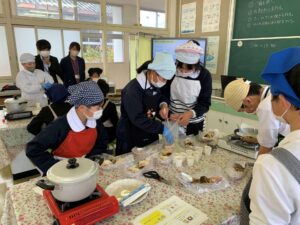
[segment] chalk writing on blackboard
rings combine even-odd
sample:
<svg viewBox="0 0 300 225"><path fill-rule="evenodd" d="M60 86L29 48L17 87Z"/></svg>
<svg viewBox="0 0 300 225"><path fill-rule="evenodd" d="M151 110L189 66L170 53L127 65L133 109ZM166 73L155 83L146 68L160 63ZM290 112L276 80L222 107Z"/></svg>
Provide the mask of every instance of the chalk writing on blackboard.
<svg viewBox="0 0 300 225"><path fill-rule="evenodd" d="M284 5L281 3L275 0L263 0L253 1L253 0L248 3L247 12L247 27L249 28L256 27L260 27L276 25L294 24L295 20L293 12L286 10Z"/></svg>

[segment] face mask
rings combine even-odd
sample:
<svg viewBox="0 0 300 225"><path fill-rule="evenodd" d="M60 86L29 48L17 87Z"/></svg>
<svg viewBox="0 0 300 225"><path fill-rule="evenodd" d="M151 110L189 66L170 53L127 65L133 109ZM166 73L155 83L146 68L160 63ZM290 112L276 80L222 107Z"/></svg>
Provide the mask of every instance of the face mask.
<svg viewBox="0 0 300 225"><path fill-rule="evenodd" d="M287 121L282 117L287 113L288 109L289 111L290 105L289 108L286 109L281 116L279 116L275 115L275 118L280 121L280 122L288 124L287 123Z"/></svg>
<svg viewBox="0 0 300 225"><path fill-rule="evenodd" d="M163 87L166 83L159 80L157 82L151 81L151 83L154 87L159 88Z"/></svg>
<svg viewBox="0 0 300 225"><path fill-rule="evenodd" d="M103 113L103 109L101 109L99 110L94 112L92 117L90 117L86 115L84 115L88 118L86 119L92 119L96 120L100 119Z"/></svg>
<svg viewBox="0 0 300 225"><path fill-rule="evenodd" d="M75 50L71 50L70 52L71 56L76 57L78 55L79 51Z"/></svg>
<svg viewBox="0 0 300 225"><path fill-rule="evenodd" d="M177 70L177 75L181 77L188 77L193 75L194 73L194 71L189 72L185 73L180 71L181 70Z"/></svg>
<svg viewBox="0 0 300 225"><path fill-rule="evenodd" d="M43 51L40 51L40 55L43 57L49 57L50 53L50 51L45 51L47 50Z"/></svg>

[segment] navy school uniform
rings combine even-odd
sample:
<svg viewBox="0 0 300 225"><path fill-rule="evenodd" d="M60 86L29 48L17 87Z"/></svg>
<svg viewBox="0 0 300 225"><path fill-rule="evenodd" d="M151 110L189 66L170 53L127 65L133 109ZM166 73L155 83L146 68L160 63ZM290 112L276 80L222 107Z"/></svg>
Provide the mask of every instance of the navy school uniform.
<svg viewBox="0 0 300 225"><path fill-rule="evenodd" d="M118 124L117 129L117 147L116 152L118 155L130 152L133 147L143 147L152 143L158 140L159 136L157 136L163 132L163 124L159 121L155 119L160 109L159 105L163 102L167 102L167 98L166 98L161 94L160 90L150 85L144 77L145 81L145 87L149 87L147 89L143 88L136 78L131 80L122 91L121 113L121 117ZM137 76L146 76L142 73Z"/></svg>
<svg viewBox="0 0 300 225"><path fill-rule="evenodd" d="M164 95L169 97L170 101L170 113L183 113L187 111L193 109L196 115L195 118L192 118L186 128L184 128L186 135L196 135L203 130L203 126L205 118L205 113L208 111L211 104L212 84L212 78L210 72L205 68L201 66L201 71L197 74L191 77L181 77L175 75L173 79L167 82L166 86L162 90Z"/></svg>

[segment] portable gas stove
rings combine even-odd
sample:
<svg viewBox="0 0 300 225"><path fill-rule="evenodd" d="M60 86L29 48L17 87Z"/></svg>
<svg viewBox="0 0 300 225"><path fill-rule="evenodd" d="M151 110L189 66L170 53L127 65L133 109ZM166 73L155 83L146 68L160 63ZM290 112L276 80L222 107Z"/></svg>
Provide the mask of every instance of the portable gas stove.
<svg viewBox="0 0 300 225"><path fill-rule="evenodd" d="M228 135L223 138L219 139L218 144L219 147L236 153L240 154L253 159L256 159L258 154L259 144L255 144L242 141L238 139L239 140L237 140L235 135Z"/></svg>
<svg viewBox="0 0 300 225"><path fill-rule="evenodd" d="M119 212L119 204L117 200L114 196L109 196L98 184L95 190L89 197L82 200L75 202L62 202L55 199L52 194L50 190L44 190L43 195L55 219L52 225L91 225L96 223L115 214Z"/></svg>

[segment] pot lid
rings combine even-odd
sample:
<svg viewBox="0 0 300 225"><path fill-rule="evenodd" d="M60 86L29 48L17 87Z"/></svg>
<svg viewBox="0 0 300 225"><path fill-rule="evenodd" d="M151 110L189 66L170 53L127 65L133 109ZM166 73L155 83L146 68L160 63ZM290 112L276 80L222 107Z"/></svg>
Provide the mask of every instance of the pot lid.
<svg viewBox="0 0 300 225"><path fill-rule="evenodd" d="M15 98L8 98L4 100L4 103L18 103L26 101L25 100L21 98L13 97Z"/></svg>
<svg viewBox="0 0 300 225"><path fill-rule="evenodd" d="M98 170L98 164L91 160L86 158L73 158L69 159L66 159L59 162L53 165L47 172L47 178L51 181L55 183L73 183L81 181L86 179L94 175Z"/></svg>

